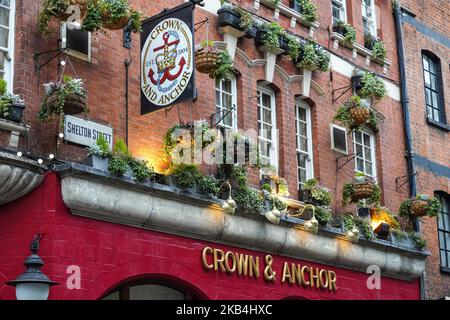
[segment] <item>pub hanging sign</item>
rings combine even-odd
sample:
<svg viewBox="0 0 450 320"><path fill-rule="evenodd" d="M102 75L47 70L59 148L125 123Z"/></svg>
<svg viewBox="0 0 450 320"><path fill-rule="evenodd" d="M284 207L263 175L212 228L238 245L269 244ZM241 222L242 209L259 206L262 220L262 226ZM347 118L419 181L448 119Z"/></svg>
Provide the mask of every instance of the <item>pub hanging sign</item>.
<svg viewBox="0 0 450 320"><path fill-rule="evenodd" d="M172 9L164 11L160 14L150 18L143 22L141 40L141 116L187 100L195 99L194 47L194 36L193 11L195 6L191 1Z"/></svg>

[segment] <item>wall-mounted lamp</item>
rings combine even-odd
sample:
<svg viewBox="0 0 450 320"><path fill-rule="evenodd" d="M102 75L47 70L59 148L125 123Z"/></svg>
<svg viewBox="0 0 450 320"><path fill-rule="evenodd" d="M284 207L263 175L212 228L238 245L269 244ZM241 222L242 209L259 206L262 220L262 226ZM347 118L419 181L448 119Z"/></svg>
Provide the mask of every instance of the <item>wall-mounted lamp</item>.
<svg viewBox="0 0 450 320"><path fill-rule="evenodd" d="M309 220L305 222L304 226L308 232L314 233L315 235L318 231L318 228L319 224L317 219L315 217L315 208L313 205L309 204L308 204L304 206L300 212L291 216L292 217L299 217L303 215L306 211L307 209L311 209L312 211L312 218Z"/></svg>
<svg viewBox="0 0 450 320"><path fill-rule="evenodd" d="M42 237L40 235L36 235L30 246L30 249L32 253L26 260L24 264L26 268L25 272L18 276L15 280L5 283L16 288L16 296L17 300L47 300L48 298L50 286L57 285L58 283L52 281L44 274L40 270L44 264L41 258L37 254L39 247L39 241Z"/></svg>
<svg viewBox="0 0 450 320"><path fill-rule="evenodd" d="M236 208L236 202L233 200L232 195L232 191L231 184L228 182L224 182L220 187L219 191L224 185L228 186L229 190L229 196L227 200L223 202L222 207L227 214L234 215Z"/></svg>
<svg viewBox="0 0 450 320"><path fill-rule="evenodd" d="M271 223L279 225L278 224L280 223L281 213L276 207L275 202L275 197L276 196L272 195L272 210L266 212L265 215L265 216Z"/></svg>
<svg viewBox="0 0 450 320"><path fill-rule="evenodd" d="M351 230L347 230L345 233L348 239L353 242L355 243L358 242L359 236L359 229L355 227L354 226Z"/></svg>

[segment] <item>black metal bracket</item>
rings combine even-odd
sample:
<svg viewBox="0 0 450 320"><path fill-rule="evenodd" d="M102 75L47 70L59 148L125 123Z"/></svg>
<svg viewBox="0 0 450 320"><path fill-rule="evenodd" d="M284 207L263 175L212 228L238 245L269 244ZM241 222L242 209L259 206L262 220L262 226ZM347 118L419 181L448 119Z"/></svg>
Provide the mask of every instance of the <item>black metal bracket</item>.
<svg viewBox="0 0 450 320"><path fill-rule="evenodd" d="M344 87L332 90L332 101L333 103L337 101L338 100L349 91L352 89L353 89L353 85L349 85ZM345 91L341 92L341 94L336 98L335 99L335 94L337 91L344 90L345 88Z"/></svg>
<svg viewBox="0 0 450 320"><path fill-rule="evenodd" d="M195 5L197 5L203 7L206 5L202 2L205 0L191 0L189 1Z"/></svg>
<svg viewBox="0 0 450 320"><path fill-rule="evenodd" d="M343 156L341 156L336 158L336 170L337 172L343 168L345 166L359 155L362 153L360 152L352 154ZM339 160L345 158L346 160L343 164L339 166Z"/></svg>
<svg viewBox="0 0 450 320"><path fill-rule="evenodd" d="M398 192L400 192L400 189L415 177L415 176L419 175L419 172L415 172L414 174L409 177L408 175L403 176L395 178L396 190Z"/></svg>
<svg viewBox="0 0 450 320"><path fill-rule="evenodd" d="M201 21L194 24L194 26L199 26L196 28L194 28L194 32L196 32L207 23L209 23L209 17L206 17L205 19Z"/></svg>
<svg viewBox="0 0 450 320"><path fill-rule="evenodd" d="M124 48L131 49L132 43L132 32L131 21L123 30L123 46Z"/></svg>
<svg viewBox="0 0 450 320"><path fill-rule="evenodd" d="M41 70L43 67L47 65L56 58L66 51L67 51L68 48L60 48L56 49L43 52L37 53L36 53L34 57L35 63L35 70L36 72ZM42 64L39 64L39 58L43 55L50 54L52 53L56 53L49 58Z"/></svg>
<svg viewBox="0 0 450 320"><path fill-rule="evenodd" d="M213 126L213 122L215 119L216 114L217 116L217 112L212 114L211 114L210 118L211 122L211 128L214 128L218 126L222 120L226 117L233 111L238 107L234 104L233 103L233 107L228 110Z"/></svg>

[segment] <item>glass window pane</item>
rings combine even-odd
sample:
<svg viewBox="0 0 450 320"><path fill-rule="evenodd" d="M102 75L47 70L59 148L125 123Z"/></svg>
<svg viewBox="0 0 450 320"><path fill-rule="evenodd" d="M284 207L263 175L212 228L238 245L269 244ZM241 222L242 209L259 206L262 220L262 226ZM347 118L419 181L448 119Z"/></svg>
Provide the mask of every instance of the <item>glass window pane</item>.
<svg viewBox="0 0 450 320"><path fill-rule="evenodd" d="M371 141L370 136L365 134L364 137L364 144L366 147L370 147L371 145Z"/></svg>
<svg viewBox="0 0 450 320"><path fill-rule="evenodd" d="M437 90L437 79L435 75L430 75L431 88L434 90Z"/></svg>
<svg viewBox="0 0 450 320"><path fill-rule="evenodd" d="M307 178L306 170L304 170L300 169L299 172L299 178L300 182L306 182Z"/></svg>
<svg viewBox="0 0 450 320"><path fill-rule="evenodd" d="M365 163L366 167L366 172L364 172L368 175L373 176L373 174L372 163L366 161Z"/></svg>
<svg viewBox="0 0 450 320"><path fill-rule="evenodd" d="M357 170L363 172L364 172L364 161L362 159L358 158L357 159Z"/></svg>
<svg viewBox="0 0 450 320"><path fill-rule="evenodd" d="M271 108L271 97L269 95L265 94L263 94L262 99L263 97L262 105L266 107Z"/></svg>
<svg viewBox="0 0 450 320"><path fill-rule="evenodd" d="M361 132L355 132L355 138L356 142L361 143L362 143L362 139Z"/></svg>
<svg viewBox="0 0 450 320"><path fill-rule="evenodd" d="M438 216L438 228L441 229L445 230L444 219L444 214L440 213Z"/></svg>
<svg viewBox="0 0 450 320"><path fill-rule="evenodd" d="M306 156L304 154L298 153L298 161L299 167L304 168L306 168Z"/></svg>
<svg viewBox="0 0 450 320"><path fill-rule="evenodd" d="M431 94L431 90L427 88L425 89L426 97L426 103L427 105L431 105L432 103Z"/></svg>
<svg viewBox="0 0 450 320"><path fill-rule="evenodd" d="M440 231L439 232L439 243L440 249L445 249L445 244L444 240L445 242L444 232Z"/></svg>
<svg viewBox="0 0 450 320"><path fill-rule="evenodd" d="M10 11L11 10L1 7L0 8L0 25L4 26L9 27Z"/></svg>
<svg viewBox="0 0 450 320"><path fill-rule="evenodd" d="M446 252L443 250L441 250L440 253L441 265L445 267L449 266L447 265L446 256Z"/></svg>
<svg viewBox="0 0 450 320"><path fill-rule="evenodd" d="M225 93L223 93L222 96L222 107L228 109L230 109L232 106L232 99L231 95L229 95Z"/></svg>
<svg viewBox="0 0 450 320"><path fill-rule="evenodd" d="M432 92L432 105L433 107L438 108L438 96L436 92Z"/></svg>
<svg viewBox="0 0 450 320"><path fill-rule="evenodd" d="M433 109L433 119L436 121L440 121L439 110L437 109Z"/></svg>
<svg viewBox="0 0 450 320"><path fill-rule="evenodd" d="M429 71L433 73L434 74L436 74L436 63L434 61L430 60L429 61Z"/></svg>
<svg viewBox="0 0 450 320"><path fill-rule="evenodd" d="M230 93L231 93L231 80L223 80L222 83L222 90L227 92Z"/></svg>
<svg viewBox="0 0 450 320"><path fill-rule="evenodd" d="M216 104L217 106L221 106L220 91L216 90Z"/></svg>
<svg viewBox="0 0 450 320"><path fill-rule="evenodd" d="M428 88L429 87L431 86L431 80L429 72L425 72L424 74L424 78L425 84Z"/></svg>
<svg viewBox="0 0 450 320"><path fill-rule="evenodd" d="M299 119L306 122L307 118L306 113L306 109L302 108L298 108L299 112Z"/></svg>
<svg viewBox="0 0 450 320"><path fill-rule="evenodd" d="M120 299L119 291L116 291L112 293L103 298L102 300L119 301Z"/></svg>
<svg viewBox="0 0 450 320"><path fill-rule="evenodd" d="M365 151L365 159L371 161L372 159L372 153L370 148L366 148L364 149Z"/></svg>
<svg viewBox="0 0 450 320"><path fill-rule="evenodd" d="M299 139L300 141L300 150L306 152L308 152L308 146L307 139L305 138L301 138Z"/></svg>
<svg viewBox="0 0 450 320"><path fill-rule="evenodd" d="M450 251L447 251L447 258L446 265L444 266L449 267L450 267Z"/></svg>
<svg viewBox="0 0 450 320"><path fill-rule="evenodd" d="M299 124L300 130L300 135L306 137L307 137L307 124L305 123L301 123Z"/></svg>
<svg viewBox="0 0 450 320"><path fill-rule="evenodd" d="M271 110L267 109L264 109L263 112L263 118L262 120L267 123L272 123L272 114Z"/></svg>
<svg viewBox="0 0 450 320"><path fill-rule="evenodd" d="M0 26L0 46L6 48L8 48L9 40L9 30L5 28Z"/></svg>
<svg viewBox="0 0 450 320"><path fill-rule="evenodd" d="M429 71L429 65L428 60L426 56L423 57L423 61L424 69L428 71Z"/></svg>
<svg viewBox="0 0 450 320"><path fill-rule="evenodd" d="M356 150L355 150L358 155L358 157L362 157L364 156L363 152L363 148L360 144L356 144Z"/></svg>

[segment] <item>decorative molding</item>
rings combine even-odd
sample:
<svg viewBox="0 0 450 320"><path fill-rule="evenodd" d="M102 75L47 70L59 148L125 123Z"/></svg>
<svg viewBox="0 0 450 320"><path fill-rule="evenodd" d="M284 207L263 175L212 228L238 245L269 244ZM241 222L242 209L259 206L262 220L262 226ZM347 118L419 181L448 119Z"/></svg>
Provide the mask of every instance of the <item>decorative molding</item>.
<svg viewBox="0 0 450 320"><path fill-rule="evenodd" d="M294 227L269 224L262 216L226 215L216 201L208 201L198 196L182 194L166 186L155 184L137 184L130 180L116 178L106 173L78 164L71 163L60 166L56 169L60 173L63 201L74 215L82 216L181 236L280 255L344 268L365 273L369 265L379 265L383 276L406 280L417 279L425 269L425 260L429 253L392 246L389 242L371 241L361 241L356 244L349 242L339 230L334 228L321 229L318 234L308 233L301 224Z"/></svg>
<svg viewBox="0 0 450 320"><path fill-rule="evenodd" d="M19 157L8 152L0 151L0 205L9 203L22 197L31 192L39 185L43 182L46 167L40 165L35 161L27 159L23 157Z"/></svg>
<svg viewBox="0 0 450 320"><path fill-rule="evenodd" d="M9 148L12 149L16 150L18 146L20 137L20 135L29 132L30 128L30 126L25 125L3 119L0 119L0 130L3 130L11 133L10 135Z"/></svg>

